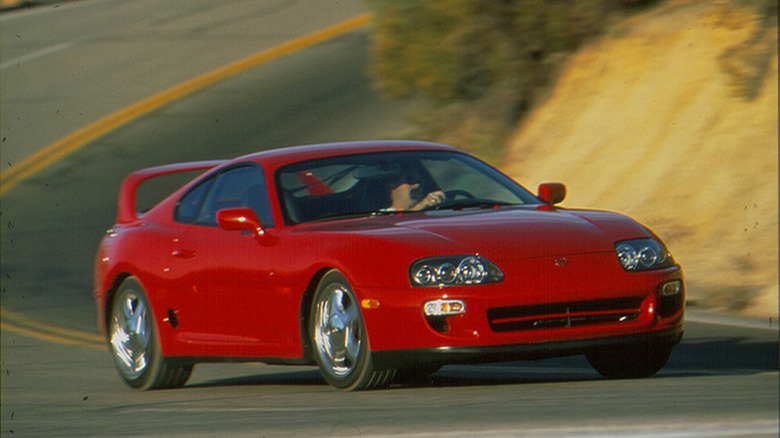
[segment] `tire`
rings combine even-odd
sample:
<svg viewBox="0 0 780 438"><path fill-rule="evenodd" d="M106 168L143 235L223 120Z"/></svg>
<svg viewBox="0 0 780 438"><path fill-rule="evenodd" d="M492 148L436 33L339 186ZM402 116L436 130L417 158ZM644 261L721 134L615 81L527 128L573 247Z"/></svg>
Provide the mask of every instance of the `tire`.
<svg viewBox="0 0 780 438"><path fill-rule="evenodd" d="M336 270L330 270L321 280L314 295L309 322L309 334L313 347L313 355L325 380L335 388L348 391L369 389L389 385L395 374L395 370L381 370L374 367L371 357L367 333L358 302L351 287L344 276Z"/></svg>
<svg viewBox="0 0 780 438"><path fill-rule="evenodd" d="M159 343L152 310L145 292L139 281L133 277L128 277L119 287L112 302L108 327L109 345L115 365L122 379L131 387L142 390L183 387L191 374L194 365L171 366L161 354Z"/></svg>
<svg viewBox="0 0 780 438"><path fill-rule="evenodd" d="M655 343L648 342L600 348L586 354L586 357L590 364L603 376L609 379L620 379L643 378L649 377L655 374L665 366L671 354L673 345L666 343Z"/></svg>

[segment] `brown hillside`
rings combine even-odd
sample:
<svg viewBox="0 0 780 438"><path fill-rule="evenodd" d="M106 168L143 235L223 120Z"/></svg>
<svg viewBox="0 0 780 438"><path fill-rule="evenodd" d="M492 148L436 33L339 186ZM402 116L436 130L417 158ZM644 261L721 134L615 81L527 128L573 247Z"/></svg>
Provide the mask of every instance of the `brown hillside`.
<svg viewBox="0 0 780 438"><path fill-rule="evenodd" d="M525 120L511 143L505 171L531 188L544 181L563 181L570 191L563 207L587 206L623 212L652 227L667 243L686 272L690 304L740 311L765 316L778 314L778 118L777 23L764 24L751 9L738 8L726 0L669 0L614 27L607 36L584 47L567 62L550 97Z"/></svg>

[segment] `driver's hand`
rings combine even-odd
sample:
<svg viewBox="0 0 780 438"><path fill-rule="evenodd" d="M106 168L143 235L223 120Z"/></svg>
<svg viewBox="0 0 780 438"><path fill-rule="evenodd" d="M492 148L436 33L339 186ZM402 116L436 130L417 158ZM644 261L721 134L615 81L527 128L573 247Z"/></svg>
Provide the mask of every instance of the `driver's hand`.
<svg viewBox="0 0 780 438"><path fill-rule="evenodd" d="M442 202L447 198L443 191L435 191L427 194L413 209L421 209L431 207L438 204Z"/></svg>

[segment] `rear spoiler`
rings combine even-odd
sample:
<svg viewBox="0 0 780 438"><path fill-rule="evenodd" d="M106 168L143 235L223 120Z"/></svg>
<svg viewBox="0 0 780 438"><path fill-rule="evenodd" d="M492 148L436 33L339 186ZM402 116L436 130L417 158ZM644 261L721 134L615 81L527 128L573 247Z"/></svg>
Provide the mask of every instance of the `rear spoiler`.
<svg viewBox="0 0 780 438"><path fill-rule="evenodd" d="M206 161L188 162L164 165L142 169L131 173L123 181L120 189L117 216L117 223L127 223L138 219L136 208L136 192L140 184L149 179L160 176L189 171L206 170L216 167L226 162L225 160L214 160L212 161Z"/></svg>

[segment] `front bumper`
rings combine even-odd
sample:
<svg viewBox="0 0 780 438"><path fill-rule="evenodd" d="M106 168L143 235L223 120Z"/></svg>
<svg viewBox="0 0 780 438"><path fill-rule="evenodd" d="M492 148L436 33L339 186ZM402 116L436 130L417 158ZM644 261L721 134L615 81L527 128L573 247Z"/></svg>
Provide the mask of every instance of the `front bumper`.
<svg viewBox="0 0 780 438"><path fill-rule="evenodd" d="M382 369L394 368L399 369L428 364L444 365L449 364L484 363L517 360L532 360L584 354L593 349L636 343L676 345L681 342L684 332L684 327L681 325L658 331L601 338L541 342L507 345L455 347L441 347L416 349L389 350L372 352L372 360L375 366Z"/></svg>
<svg viewBox="0 0 780 438"><path fill-rule="evenodd" d="M624 343L644 337L665 337L664 333L682 333L685 295L683 275L679 265L667 269L635 273L613 270L597 276L559 276L555 278L529 271L516 280L480 286L395 289L354 288L360 300L370 299L379 304L370 309L362 309L369 336L370 347L379 360L384 356L433 356L455 361L489 361L485 356L510 357L541 357L574 354L600 344ZM456 299L465 303L465 313L436 320L424 316L423 307L426 302L437 299ZM678 284L678 294L669 297L665 286L671 283Z"/></svg>

